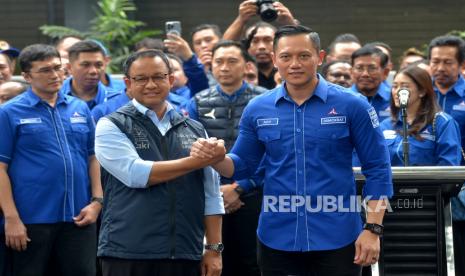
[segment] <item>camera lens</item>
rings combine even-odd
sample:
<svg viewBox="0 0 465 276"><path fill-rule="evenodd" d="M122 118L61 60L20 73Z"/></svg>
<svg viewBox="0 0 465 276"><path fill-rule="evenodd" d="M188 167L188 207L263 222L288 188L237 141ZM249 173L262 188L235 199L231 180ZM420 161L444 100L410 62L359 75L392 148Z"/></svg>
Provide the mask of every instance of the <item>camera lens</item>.
<svg viewBox="0 0 465 276"><path fill-rule="evenodd" d="M258 1L257 3L259 6L259 13L262 20L266 22L271 22L277 19L278 15L277 12L272 4L273 1L266 1L261 0L263 1Z"/></svg>

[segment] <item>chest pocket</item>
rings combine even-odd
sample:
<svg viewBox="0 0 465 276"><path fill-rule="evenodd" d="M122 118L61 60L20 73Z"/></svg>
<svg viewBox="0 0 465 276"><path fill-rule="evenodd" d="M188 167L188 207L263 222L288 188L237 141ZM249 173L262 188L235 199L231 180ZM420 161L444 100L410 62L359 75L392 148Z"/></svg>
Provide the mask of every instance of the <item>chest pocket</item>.
<svg viewBox="0 0 465 276"><path fill-rule="evenodd" d="M49 140L52 139L52 134L54 135L50 128L43 124L24 124L19 126L19 135L18 144L27 147L38 149L42 149L43 147L47 146Z"/></svg>
<svg viewBox="0 0 465 276"><path fill-rule="evenodd" d="M71 125L71 130L67 135L68 142L69 142L72 149L80 151L80 150L84 151L88 149L87 148L89 132L90 131L87 125L88 124L78 123L74 123L72 124Z"/></svg>
<svg viewBox="0 0 465 276"><path fill-rule="evenodd" d="M315 153L318 158L322 158L327 161L334 161L342 158L350 160L352 156L353 147L350 138L350 134L349 129L346 125L336 126L323 126L319 128L312 132L308 133L309 137L310 144L308 146L314 147L311 151L315 151Z"/></svg>
<svg viewBox="0 0 465 276"><path fill-rule="evenodd" d="M416 139L409 139L410 145L410 164L412 165L419 166L432 165L436 164L436 160L432 158L436 155L434 154L435 146L435 142L428 140L424 139L422 142Z"/></svg>
<svg viewBox="0 0 465 276"><path fill-rule="evenodd" d="M257 132L258 134L258 139L265 144L266 148L266 154L270 156L271 157L282 157L283 150L284 146L281 140L281 129L276 126L271 126L269 127L262 127L258 128Z"/></svg>

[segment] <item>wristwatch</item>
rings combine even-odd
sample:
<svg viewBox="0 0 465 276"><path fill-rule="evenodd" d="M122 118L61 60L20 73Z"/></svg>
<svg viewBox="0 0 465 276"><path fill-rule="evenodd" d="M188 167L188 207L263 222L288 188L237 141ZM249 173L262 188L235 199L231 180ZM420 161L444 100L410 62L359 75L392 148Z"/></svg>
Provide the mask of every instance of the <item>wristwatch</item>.
<svg viewBox="0 0 465 276"><path fill-rule="evenodd" d="M373 223L366 223L363 225L363 229L366 230L368 230L373 233L379 236L382 236L383 234L384 226L379 224Z"/></svg>
<svg viewBox="0 0 465 276"><path fill-rule="evenodd" d="M214 251L218 253L221 253L224 249L224 245L221 243L217 243L215 244L207 244L204 246L205 250L209 250Z"/></svg>
<svg viewBox="0 0 465 276"><path fill-rule="evenodd" d="M93 202L97 202L103 206L103 197L92 197L90 201L91 203Z"/></svg>

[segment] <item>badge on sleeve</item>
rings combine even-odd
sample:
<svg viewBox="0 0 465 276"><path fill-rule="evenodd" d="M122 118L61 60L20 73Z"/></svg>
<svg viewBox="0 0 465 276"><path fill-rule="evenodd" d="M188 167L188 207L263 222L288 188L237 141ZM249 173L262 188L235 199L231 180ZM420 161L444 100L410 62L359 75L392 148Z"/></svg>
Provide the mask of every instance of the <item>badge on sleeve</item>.
<svg viewBox="0 0 465 276"><path fill-rule="evenodd" d="M379 120L375 109L373 108L375 107L371 107L371 108L367 110L368 113L370 117L373 127L374 128L380 127L379 126Z"/></svg>

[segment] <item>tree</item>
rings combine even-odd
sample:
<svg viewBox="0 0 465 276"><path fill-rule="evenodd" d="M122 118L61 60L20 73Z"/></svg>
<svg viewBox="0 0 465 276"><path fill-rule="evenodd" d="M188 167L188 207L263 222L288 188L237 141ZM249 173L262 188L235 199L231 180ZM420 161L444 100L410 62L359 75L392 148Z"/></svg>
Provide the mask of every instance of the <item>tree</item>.
<svg viewBox="0 0 465 276"><path fill-rule="evenodd" d="M100 0L97 2L98 8L96 11L96 16L90 23L91 26L89 31L83 32L67 27L54 25L42 25L40 29L44 35L57 39L70 35L76 35L84 38L95 39L103 43L112 55L112 61L109 66L110 72L121 72L121 63L126 59L130 52L131 47L137 42L144 38L158 35L162 32L158 30L141 30L142 27L146 25L143 21L129 20L127 13L136 11L136 6L129 0Z"/></svg>

